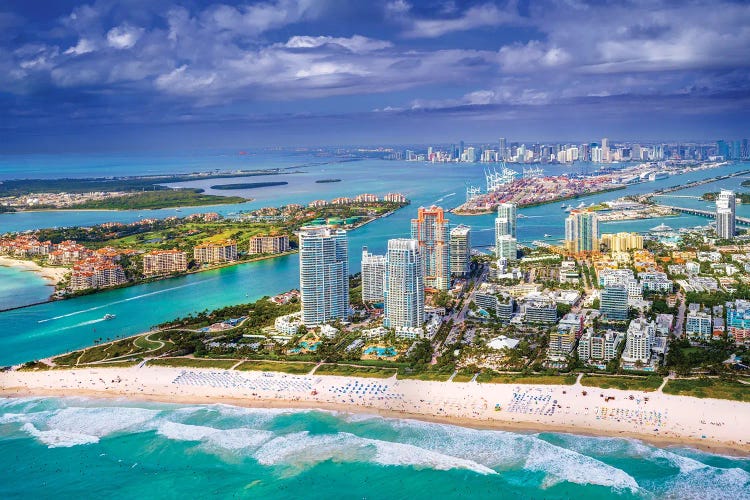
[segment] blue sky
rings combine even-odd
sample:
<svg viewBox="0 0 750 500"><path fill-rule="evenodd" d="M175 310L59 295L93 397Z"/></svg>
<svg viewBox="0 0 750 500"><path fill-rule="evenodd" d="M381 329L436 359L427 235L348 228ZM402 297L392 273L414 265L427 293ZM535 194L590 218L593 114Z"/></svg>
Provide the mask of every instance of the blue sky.
<svg viewBox="0 0 750 500"><path fill-rule="evenodd" d="M318 145L492 141L501 135L511 140L586 141L605 136L627 140L709 140L750 136L750 8L748 2L646 0L586 2L581 0L535 1L420 2L407 0L275 0L232 3L103 0L91 2L5 0L0 7L0 152L122 150L126 149L237 148L270 145Z"/></svg>

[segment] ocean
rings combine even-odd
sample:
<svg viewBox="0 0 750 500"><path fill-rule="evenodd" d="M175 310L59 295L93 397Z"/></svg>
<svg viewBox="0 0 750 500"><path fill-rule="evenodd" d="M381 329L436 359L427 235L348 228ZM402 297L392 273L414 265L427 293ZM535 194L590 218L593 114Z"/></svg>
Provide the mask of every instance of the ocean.
<svg viewBox="0 0 750 500"><path fill-rule="evenodd" d="M317 410L254 409L220 405L180 405L103 400L34 398L30 399L0 399L0 453L4 458L0 473L0 498L88 497L129 498L353 498L381 499L494 498L596 499L601 498L748 498L750 494L750 460L709 454L681 447L661 449L634 439L590 437L553 433L522 433L464 428L450 425Z"/></svg>

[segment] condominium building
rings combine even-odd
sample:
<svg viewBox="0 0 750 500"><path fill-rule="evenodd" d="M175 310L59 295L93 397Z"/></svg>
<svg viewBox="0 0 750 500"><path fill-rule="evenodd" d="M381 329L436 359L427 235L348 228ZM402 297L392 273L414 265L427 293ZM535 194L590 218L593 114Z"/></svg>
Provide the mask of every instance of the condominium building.
<svg viewBox="0 0 750 500"><path fill-rule="evenodd" d="M644 291L664 292L669 293L673 291L673 282L667 278L666 273L653 271L654 272L642 272L637 274L640 281L643 292Z"/></svg>
<svg viewBox="0 0 750 500"><path fill-rule="evenodd" d="M495 250L497 259L500 260L504 260L508 262L517 260L517 239L509 235L502 235L497 238Z"/></svg>
<svg viewBox="0 0 750 500"><path fill-rule="evenodd" d="M386 257L386 271L384 297L384 323L386 327L398 329L405 328L421 328L424 322L424 290L423 259L421 254L424 249L416 239L390 239L388 243L388 249Z"/></svg>
<svg viewBox="0 0 750 500"><path fill-rule="evenodd" d="M610 320L621 321L627 320L628 316L628 291L626 285L616 284L605 286L601 293L600 304L600 311L603 316Z"/></svg>
<svg viewBox="0 0 750 500"><path fill-rule="evenodd" d="M251 238L249 242L249 254L275 254L287 252L289 249L289 239L287 235L281 235L277 236L256 236Z"/></svg>
<svg viewBox="0 0 750 500"><path fill-rule="evenodd" d="M511 203L501 203L497 209L497 217L495 220L495 224L496 238L505 235L509 235L515 238L517 237L516 231L517 225L517 208L515 204Z"/></svg>
<svg viewBox="0 0 750 500"><path fill-rule="evenodd" d="M348 243L346 231L323 226L307 226L300 229L299 238L300 287L302 305L302 318L305 326L315 326L339 319L344 320L348 317L349 303L349 284Z"/></svg>
<svg viewBox="0 0 750 500"><path fill-rule="evenodd" d="M212 263L233 261L237 259L237 244L232 240L224 240L224 241L204 243L194 247L194 259L200 263Z"/></svg>
<svg viewBox="0 0 750 500"><path fill-rule="evenodd" d="M607 246L610 252L626 252L632 250L638 250L643 249L643 236L636 233L621 232L613 234L607 233L601 235L601 243Z"/></svg>
<svg viewBox="0 0 750 500"><path fill-rule="evenodd" d="M406 203L407 199L403 194L399 193L387 193L383 198L383 200L387 202L398 203Z"/></svg>
<svg viewBox="0 0 750 500"><path fill-rule="evenodd" d="M594 332L594 328L589 328L579 340L578 349L578 358L584 361L590 360L596 362L608 362L615 358L618 349L623 339L623 335L616 331Z"/></svg>
<svg viewBox="0 0 750 500"><path fill-rule="evenodd" d="M78 291L93 288L103 288L122 284L127 281L122 267L118 264L91 259L91 261L86 261L74 266L71 274L70 283L70 288L74 291Z"/></svg>
<svg viewBox="0 0 750 500"><path fill-rule="evenodd" d="M574 349L576 340L575 329L571 328L572 329L557 329L550 332L549 338L548 359L559 359L567 357Z"/></svg>
<svg viewBox="0 0 750 500"><path fill-rule="evenodd" d="M711 338L713 330L712 315L699 311L688 313L686 317L685 329L686 337L693 338L707 339Z"/></svg>
<svg viewBox="0 0 750 500"><path fill-rule="evenodd" d="M482 283L474 296L474 300L476 305L488 312L494 312L498 321L504 323L508 323L511 319L513 314L515 302L512 296L499 290L496 286L488 283Z"/></svg>
<svg viewBox="0 0 750 500"><path fill-rule="evenodd" d="M471 227L464 225L459 225L450 230L450 268L451 272L454 276L463 277L468 275L470 269L471 255Z"/></svg>
<svg viewBox="0 0 750 500"><path fill-rule="evenodd" d="M186 253L175 249L171 250L155 250L143 255L143 272L145 276L164 274L168 274L178 272L183 272L187 270L187 260Z"/></svg>
<svg viewBox="0 0 750 500"><path fill-rule="evenodd" d="M565 225L565 247L569 252L579 254L598 252L599 248L599 222L596 213L588 211L574 211L566 218Z"/></svg>
<svg viewBox="0 0 750 500"><path fill-rule="evenodd" d="M362 252L361 269L362 301L372 303L383 302L384 298L384 286L386 271L386 256L373 254L369 252L365 245Z"/></svg>
<svg viewBox="0 0 750 500"><path fill-rule="evenodd" d="M728 335L733 338L737 344L746 343L750 343L750 301L737 299L733 302L726 303L727 309L727 316L726 326Z"/></svg>
<svg viewBox="0 0 750 500"><path fill-rule="evenodd" d="M555 302L551 300L542 298L525 298L521 309L524 315L525 322L535 324L554 324L557 320L557 308Z"/></svg>
<svg viewBox="0 0 750 500"><path fill-rule="evenodd" d="M449 233L449 221L445 219L443 208L432 206L428 208L420 207L418 211L418 218L411 221L411 237L418 241L424 270L424 281L425 287L440 290L448 290L450 283L450 256Z"/></svg>
<svg viewBox="0 0 750 500"><path fill-rule="evenodd" d="M719 194L716 200L716 232L719 237L725 239L733 239L736 231L736 196L734 192L730 190L722 189Z"/></svg>
<svg viewBox="0 0 750 500"><path fill-rule="evenodd" d="M622 356L622 360L627 363L635 363L640 362L644 364L648 363L651 357L651 349L654 341L655 333L655 325L653 321L649 322L644 318L639 318L632 321L628 328L626 336L626 344Z"/></svg>

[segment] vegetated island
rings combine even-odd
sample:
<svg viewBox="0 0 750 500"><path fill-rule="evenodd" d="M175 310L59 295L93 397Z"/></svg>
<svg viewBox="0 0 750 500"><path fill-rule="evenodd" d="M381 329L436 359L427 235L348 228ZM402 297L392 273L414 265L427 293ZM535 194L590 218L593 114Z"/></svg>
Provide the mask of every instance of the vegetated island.
<svg viewBox="0 0 750 500"><path fill-rule="evenodd" d="M283 175L289 173L281 169L276 168L260 170L242 170L227 172L198 172L183 174L168 174L144 176L131 176L84 178L32 179L13 179L0 182L0 197L19 196L34 193L79 193L129 191L136 192L146 190L170 189L162 184L194 181L198 180L230 178L266 175Z"/></svg>
<svg viewBox="0 0 750 500"><path fill-rule="evenodd" d="M315 183L332 183L341 182L341 179L319 179L321 180L316 180Z"/></svg>
<svg viewBox="0 0 750 500"><path fill-rule="evenodd" d="M234 190L255 189L259 188L277 186L286 185L289 183L284 181L278 182L267 182L245 183L223 184L211 186L211 189L218 190Z"/></svg>
<svg viewBox="0 0 750 500"><path fill-rule="evenodd" d="M716 201L719 194L718 192L708 192L701 195L701 199L708 201ZM750 193L736 193L737 202L738 201L744 204L750 203ZM750 181L743 181L741 185L746 187L750 185Z"/></svg>
<svg viewBox="0 0 750 500"><path fill-rule="evenodd" d="M163 189L165 190L148 191L103 199L91 200L68 208L73 210L88 209L111 210L139 210L214 205L243 203L251 200L236 196L222 196L202 194L203 189Z"/></svg>

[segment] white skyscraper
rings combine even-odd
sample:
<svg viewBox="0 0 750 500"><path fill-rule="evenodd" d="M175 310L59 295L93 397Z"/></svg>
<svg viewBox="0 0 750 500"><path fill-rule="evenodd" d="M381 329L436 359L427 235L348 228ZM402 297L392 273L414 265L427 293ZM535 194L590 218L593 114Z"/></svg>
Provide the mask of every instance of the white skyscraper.
<svg viewBox="0 0 750 500"><path fill-rule="evenodd" d="M469 270L471 254L471 230L470 226L460 225L450 230L450 268L452 274L456 276L464 276L468 274Z"/></svg>
<svg viewBox="0 0 750 500"><path fill-rule="evenodd" d="M517 208L515 204L511 203L503 203L498 206L497 211L497 217L495 221L496 237L505 235L509 235L513 237L517 237L516 233L517 219Z"/></svg>
<svg viewBox="0 0 750 500"><path fill-rule="evenodd" d="M302 306L302 319L306 326L320 325L338 319L347 319L349 306L348 255L347 231L324 227L302 227L299 234L300 283Z"/></svg>
<svg viewBox="0 0 750 500"><path fill-rule="evenodd" d="M365 302L382 302L384 297L384 288L386 257L383 255L376 255L368 252L367 246L363 247L361 267L362 293L362 300Z"/></svg>
<svg viewBox="0 0 750 500"><path fill-rule="evenodd" d="M730 190L722 189L716 200L716 232L719 237L725 239L733 239L736 231L736 196L734 192Z"/></svg>
<svg viewBox="0 0 750 500"><path fill-rule="evenodd" d="M622 355L622 360L631 363L640 362L644 364L648 362L651 356L651 348L654 342L655 330L655 322L648 322L644 317L631 321L626 334L626 345Z"/></svg>
<svg viewBox="0 0 750 500"><path fill-rule="evenodd" d="M384 298L384 326L391 328L402 328L421 327L424 322L424 282L423 265L420 244L416 239L390 239L388 243L388 249L386 257L386 272Z"/></svg>
<svg viewBox="0 0 750 500"><path fill-rule="evenodd" d="M498 260L505 259L508 261L515 261L517 258L517 240L509 235L501 235L496 241L496 256Z"/></svg>

